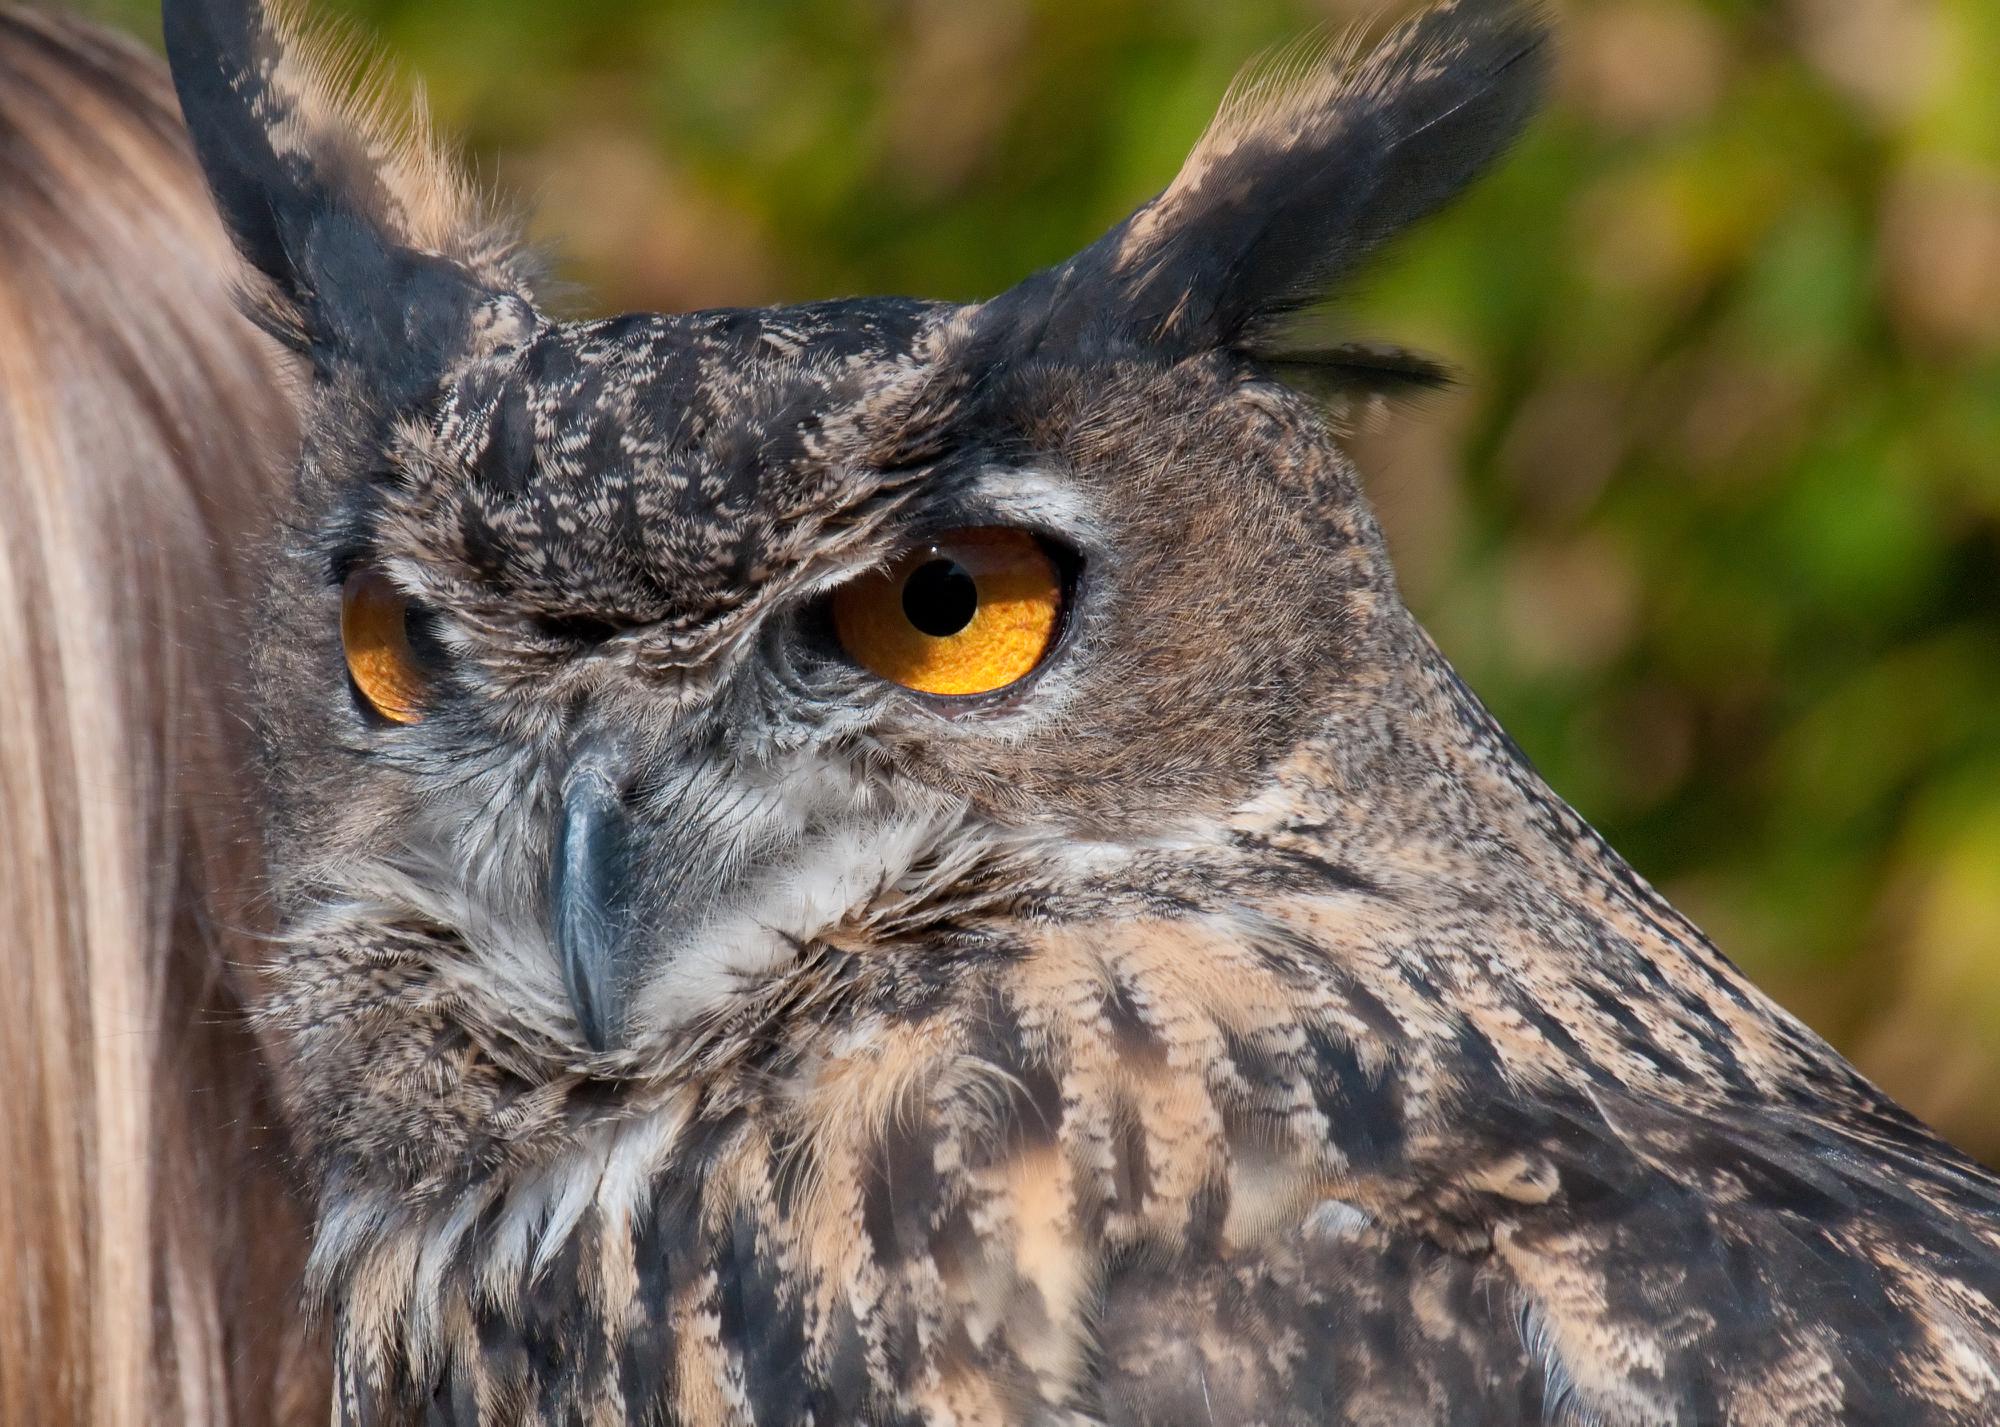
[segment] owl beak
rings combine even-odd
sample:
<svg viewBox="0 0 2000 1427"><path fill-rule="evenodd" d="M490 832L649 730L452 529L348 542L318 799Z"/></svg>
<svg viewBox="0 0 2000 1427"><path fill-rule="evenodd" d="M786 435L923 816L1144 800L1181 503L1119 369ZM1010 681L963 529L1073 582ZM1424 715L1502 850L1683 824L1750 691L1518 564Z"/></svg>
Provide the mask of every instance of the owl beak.
<svg viewBox="0 0 2000 1427"><path fill-rule="evenodd" d="M629 984L629 953L622 893L629 877L630 857L626 809L616 782L602 760L586 758L574 765L564 785L563 812L556 842L550 889L552 928L567 993L585 1042L596 1052L608 1049L622 1029Z"/></svg>

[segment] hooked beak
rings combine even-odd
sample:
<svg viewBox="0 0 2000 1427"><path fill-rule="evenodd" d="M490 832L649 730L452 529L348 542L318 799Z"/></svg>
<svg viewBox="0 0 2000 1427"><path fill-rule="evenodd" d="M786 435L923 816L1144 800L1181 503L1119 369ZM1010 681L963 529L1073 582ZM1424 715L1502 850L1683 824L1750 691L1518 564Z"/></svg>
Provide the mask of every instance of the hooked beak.
<svg viewBox="0 0 2000 1427"><path fill-rule="evenodd" d="M561 786L562 803L549 884L551 931L565 986L582 1038L597 1053L625 1044L635 1000L645 995L646 969L692 959L691 980L698 985L733 967L727 934L710 947L703 937L729 914L734 896L762 869L781 863L804 835L797 811L744 787L727 768L693 756L672 776L653 779L647 800L636 806L626 795L635 783L629 748L613 735L580 748ZM706 951L723 958L716 966L702 959ZM670 1014L665 1004L653 1004L655 1013Z"/></svg>
<svg viewBox="0 0 2000 1427"><path fill-rule="evenodd" d="M553 931L567 993L585 1041L594 1051L606 1051L623 1029L631 968L624 894L631 868L626 809L615 776L601 756L585 756L573 766L564 784L562 817L556 841L550 888Z"/></svg>

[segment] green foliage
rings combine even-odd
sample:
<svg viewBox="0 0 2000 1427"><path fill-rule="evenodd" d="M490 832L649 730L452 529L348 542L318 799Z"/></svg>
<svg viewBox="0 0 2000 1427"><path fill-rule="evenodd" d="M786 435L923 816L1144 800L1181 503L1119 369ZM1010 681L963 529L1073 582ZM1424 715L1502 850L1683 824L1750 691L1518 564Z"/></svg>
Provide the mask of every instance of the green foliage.
<svg viewBox="0 0 2000 1427"><path fill-rule="evenodd" d="M1389 259L1345 308L1356 332L1428 345L1468 374L1462 390L1398 414L1366 441L1365 461L1417 610L1555 783L1755 974L1927 1114L1988 1155L2000 1150L2000 1117L1981 1092L2000 1067L2000 9L1987 0L1581 0L1561 7L1564 73L1557 107L1496 179ZM613 304L683 307L882 291L976 298L1074 250L1167 180L1242 61L1310 25L1384 15L1360 0L599 0L364 0L352 15L427 83L438 112L508 189L533 195L564 269ZM151 0L115 0L114 12L143 27Z"/></svg>

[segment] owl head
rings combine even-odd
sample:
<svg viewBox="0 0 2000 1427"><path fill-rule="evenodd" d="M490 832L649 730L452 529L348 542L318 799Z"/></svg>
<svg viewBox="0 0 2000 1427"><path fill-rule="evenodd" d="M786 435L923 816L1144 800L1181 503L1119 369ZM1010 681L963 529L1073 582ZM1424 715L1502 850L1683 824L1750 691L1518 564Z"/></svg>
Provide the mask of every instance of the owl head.
<svg viewBox="0 0 2000 1427"><path fill-rule="evenodd" d="M534 264L412 124L341 94L322 55L251 0L167 0L166 38L186 116L219 207L260 280L257 314L308 361L307 435L288 514L270 552L253 682L272 800L272 856L289 941L420 945L433 1015L472 1023L523 1062L607 1077L659 1065L705 1026L776 990L805 958L991 917L1032 917L1056 889L1075 899L1111 876L1128 888L1227 839L1227 821L1330 716L1393 721L1429 648L1399 603L1380 537L1337 438L1347 405L1441 379L1422 358L1328 339L1310 316L1385 241L1441 205L1496 159L1532 110L1545 74L1544 34L1531 8L1504 0L1446 0L1361 58L1324 47L1290 51L1241 82L1172 184L1086 250L982 304L863 298L788 307L558 321L537 304Z"/></svg>

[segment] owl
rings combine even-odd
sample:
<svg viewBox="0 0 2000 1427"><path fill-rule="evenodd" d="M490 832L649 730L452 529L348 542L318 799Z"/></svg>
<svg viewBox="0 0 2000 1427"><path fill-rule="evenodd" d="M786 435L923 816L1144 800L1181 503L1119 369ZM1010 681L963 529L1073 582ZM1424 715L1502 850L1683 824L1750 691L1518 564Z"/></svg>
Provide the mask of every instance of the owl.
<svg viewBox="0 0 2000 1427"><path fill-rule="evenodd" d="M1536 107L1550 52L1536 9L1507 0L1445 0L1362 54L1303 48L1249 75L1165 191L1078 255L972 306L894 298L563 322L537 304L533 261L412 124L342 98L328 63L253 0L166 0L166 37L180 97L218 206L260 282L251 307L308 364L304 451L268 560L251 663L279 940L264 1010L317 1218L308 1287L332 1326L338 1423L1189 1427L1199 1424L1966 1424L2000 1422L2000 1181L1934 1137L1753 986L1548 788L1406 610L1343 440L1343 411L1440 378L1424 358L1332 339L1312 313L1365 259L1492 164Z"/></svg>

